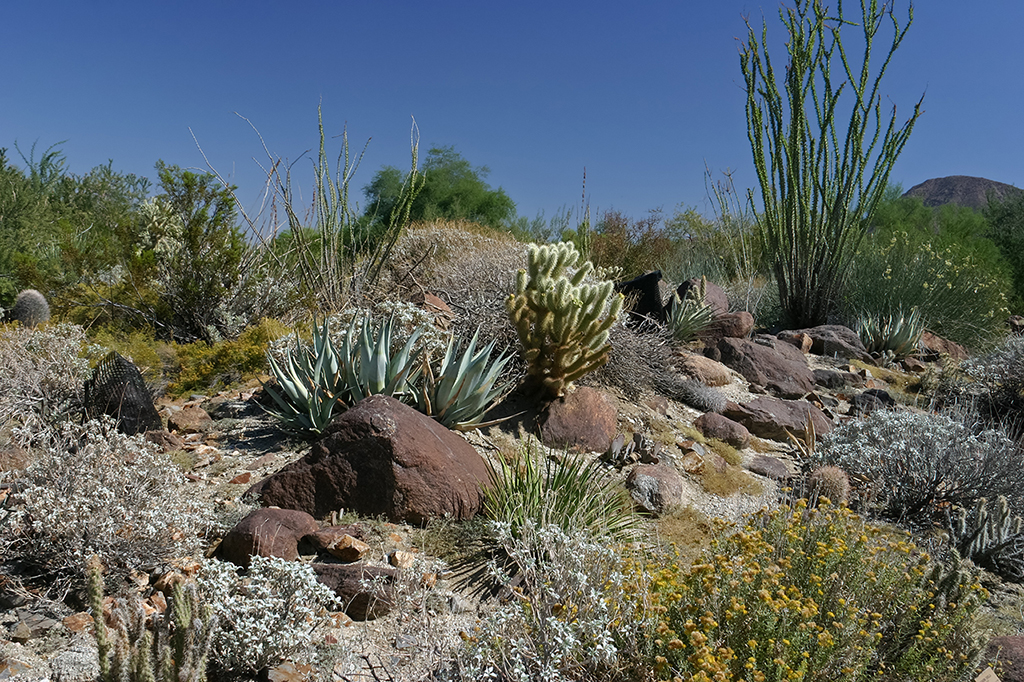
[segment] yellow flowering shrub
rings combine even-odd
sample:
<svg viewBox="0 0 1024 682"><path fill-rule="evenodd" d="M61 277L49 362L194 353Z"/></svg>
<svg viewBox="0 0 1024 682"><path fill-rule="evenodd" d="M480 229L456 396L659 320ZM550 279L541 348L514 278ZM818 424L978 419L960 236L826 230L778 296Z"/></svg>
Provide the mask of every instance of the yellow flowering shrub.
<svg viewBox="0 0 1024 682"><path fill-rule="evenodd" d="M866 523L845 507L834 507L824 498L812 509L804 501L753 517L743 528L728 535L723 527L703 556L687 569L674 562L653 571L652 600L657 617L650 635L650 653L658 679L700 682L807 680L954 680L975 664L978 647L971 634L974 615L985 594L972 572L940 570L904 536Z"/></svg>

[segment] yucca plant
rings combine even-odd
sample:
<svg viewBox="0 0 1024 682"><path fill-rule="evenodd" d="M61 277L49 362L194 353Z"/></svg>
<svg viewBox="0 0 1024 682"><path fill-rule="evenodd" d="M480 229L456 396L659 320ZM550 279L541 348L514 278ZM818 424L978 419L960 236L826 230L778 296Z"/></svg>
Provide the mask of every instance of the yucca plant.
<svg viewBox="0 0 1024 682"><path fill-rule="evenodd" d="M641 522L625 489L607 473L599 460L588 463L582 456L568 453L545 458L543 465L537 463L532 446L526 445L518 464L514 465L499 456L497 468L488 464L490 486L484 489L484 513L495 521L509 523L513 535L529 521L539 528L555 525L570 533L583 529L598 538L625 539L633 536L640 528Z"/></svg>
<svg viewBox="0 0 1024 682"><path fill-rule="evenodd" d="M709 327L714 321L715 311L703 301L706 285L706 280L702 278L701 284L698 290L690 289L682 300L677 294L673 294L673 299L668 312L666 324L674 339L680 343L688 343Z"/></svg>
<svg viewBox="0 0 1024 682"><path fill-rule="evenodd" d="M901 311L887 315L862 315L856 323L858 333L866 349L872 353L880 353L891 352L895 358L901 358L914 354L924 330L924 321L918 308L914 307L908 314Z"/></svg>
<svg viewBox="0 0 1024 682"><path fill-rule="evenodd" d="M446 352L436 377L428 363L423 363L426 369L424 387L419 393L419 410L432 417L445 426L457 430L468 430L479 426L484 415L509 389L508 383L498 383L500 375L512 356L503 352L491 363L490 358L496 343L492 341L477 352L476 347L479 335L478 329L461 355L456 353L454 336L450 337Z"/></svg>

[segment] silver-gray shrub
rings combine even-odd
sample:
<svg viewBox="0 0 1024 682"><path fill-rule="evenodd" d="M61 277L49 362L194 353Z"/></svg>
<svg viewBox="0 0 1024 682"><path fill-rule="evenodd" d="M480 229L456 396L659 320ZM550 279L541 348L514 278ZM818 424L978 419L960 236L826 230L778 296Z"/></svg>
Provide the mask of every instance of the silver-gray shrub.
<svg viewBox="0 0 1024 682"><path fill-rule="evenodd" d="M114 586L132 571L145 570L176 557L195 555L201 550L203 538L215 525L210 512L200 504L183 475L168 458L140 436L129 437L117 431L113 420L105 418L80 425L69 422L61 426L52 442L41 449L38 459L25 471L0 473L0 485L10 484L16 492L8 496L5 508L0 510L0 553L8 563L15 562L47 583L56 593L84 585L87 562L94 553L99 556Z"/></svg>
<svg viewBox="0 0 1024 682"><path fill-rule="evenodd" d="M968 383L947 384L948 397L966 397L983 416L994 423L1005 423L1018 437L1024 434L1024 337L1011 336L1004 343L985 354L963 362L960 368Z"/></svg>
<svg viewBox="0 0 1024 682"><path fill-rule="evenodd" d="M83 329L78 325L60 324L37 329L22 326L8 327L0 331L0 433L5 440L13 436L21 446L46 439L53 425L69 415L80 405L82 386L90 371L88 361L81 356L86 338Z"/></svg>
<svg viewBox="0 0 1024 682"><path fill-rule="evenodd" d="M231 563L214 560L205 563L199 577L200 586L208 602L212 604L220 627L213 639L212 662L225 673L255 674L290 657L310 657L314 631L326 622L329 608L336 605L336 596L332 590L318 581L310 565L272 557L253 556L249 568L244 572Z"/></svg>
<svg viewBox="0 0 1024 682"><path fill-rule="evenodd" d="M884 518L915 526L926 525L936 520L941 510L949 506L972 508L981 497L1007 496L1014 508L1021 508L1024 491L1024 457L1019 447L1000 429L987 427L967 413L931 414L897 410L878 410L866 418L847 422L824 437L812 457L815 465L836 465L847 471L854 480L865 481L861 495L869 512Z"/></svg>

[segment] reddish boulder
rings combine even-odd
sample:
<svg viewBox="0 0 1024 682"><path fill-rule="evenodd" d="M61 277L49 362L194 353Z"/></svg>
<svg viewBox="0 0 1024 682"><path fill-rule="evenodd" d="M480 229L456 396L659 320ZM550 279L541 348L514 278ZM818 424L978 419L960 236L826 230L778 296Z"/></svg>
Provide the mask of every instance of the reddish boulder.
<svg viewBox="0 0 1024 682"><path fill-rule="evenodd" d="M787 343L777 342L771 346L744 339L724 338L716 345L721 355L721 362L743 375L750 383L762 386L772 383L788 394L801 394L813 391L815 383L814 373L809 367L803 354L795 347Z"/></svg>
<svg viewBox="0 0 1024 682"><path fill-rule="evenodd" d="M301 538L318 530L318 524L309 514L299 511L276 508L256 509L244 518L231 530L225 536L218 550L221 558L243 567L248 567L251 556L277 557L290 561L298 559L298 544Z"/></svg>
<svg viewBox="0 0 1024 682"><path fill-rule="evenodd" d="M617 409L612 398L603 392L587 387L580 387L550 404L543 417L540 432L542 442L549 447L566 448L577 448L594 452L607 452L617 432Z"/></svg>
<svg viewBox="0 0 1024 682"><path fill-rule="evenodd" d="M945 355L949 356L952 360L959 361L968 359L969 355L965 349L961 345L938 336L926 330L922 335L919 345L921 359L928 361L934 361Z"/></svg>
<svg viewBox="0 0 1024 682"><path fill-rule="evenodd" d="M749 312L744 311L729 313L723 313L716 316L710 326L699 335L702 340L713 342L723 338L747 338L754 328L754 318Z"/></svg>
<svg viewBox="0 0 1024 682"><path fill-rule="evenodd" d="M253 486L250 491L266 504L304 511L320 518L342 508L369 516L384 515L391 521L422 525L433 519L445 517L464 519L472 517L482 506L481 487L488 479L486 465L478 453L463 439L434 420L390 397L374 394L333 420L309 454Z"/></svg>
<svg viewBox="0 0 1024 682"><path fill-rule="evenodd" d="M683 374L692 378L707 386L721 386L730 384L733 376L731 370L721 363L713 359L691 353L684 353L676 358L677 369Z"/></svg>
<svg viewBox="0 0 1024 682"><path fill-rule="evenodd" d="M776 336L790 343L805 335L810 337L811 341L810 353L828 357L839 357L847 359L855 358L864 362L874 362L864 346L858 334L850 328L840 325L821 325L811 328L783 331Z"/></svg>
<svg viewBox="0 0 1024 682"><path fill-rule="evenodd" d="M824 435L832 430L833 424L818 408L809 402L785 400L762 396L740 405L730 402L723 412L724 416L742 424L754 435L782 442L788 442L787 431L797 438L802 439L807 436L808 423L812 424L816 435Z"/></svg>
<svg viewBox="0 0 1024 682"><path fill-rule="evenodd" d="M184 441L180 436L162 428L161 430L154 430L146 431L144 436L147 441L156 445L160 448L160 451L165 453L181 449L184 445Z"/></svg>
<svg viewBox="0 0 1024 682"><path fill-rule="evenodd" d="M998 636L990 641L987 653L989 657L997 657L1001 664L1001 675L999 679L1003 682L1024 682L1024 636Z"/></svg>
<svg viewBox="0 0 1024 682"><path fill-rule="evenodd" d="M744 466L748 471L774 480L785 481L793 477L785 463L781 459L766 455L756 455Z"/></svg>
<svg viewBox="0 0 1024 682"><path fill-rule="evenodd" d="M352 619L360 621L370 620L387 615L394 606L394 583L400 572L393 568L371 566L365 564L311 563L319 581L332 589L341 601L344 612Z"/></svg>
<svg viewBox="0 0 1024 682"><path fill-rule="evenodd" d="M708 412L695 420L694 425L706 437L720 440L740 449L747 447L750 442L750 433L746 427L718 413Z"/></svg>

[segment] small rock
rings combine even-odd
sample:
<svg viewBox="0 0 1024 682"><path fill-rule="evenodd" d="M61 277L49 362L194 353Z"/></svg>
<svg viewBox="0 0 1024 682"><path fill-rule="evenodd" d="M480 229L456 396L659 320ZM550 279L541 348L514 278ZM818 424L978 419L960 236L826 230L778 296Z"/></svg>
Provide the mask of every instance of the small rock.
<svg viewBox="0 0 1024 682"><path fill-rule="evenodd" d="M303 682L313 679L315 669L313 665L304 663L299 663L291 661L286 661L270 669L267 673L268 682Z"/></svg>
<svg viewBox="0 0 1024 682"><path fill-rule="evenodd" d="M183 447L184 443L181 437L165 429L155 430L146 431L144 436L146 440L158 446L163 453L179 450Z"/></svg>
<svg viewBox="0 0 1024 682"><path fill-rule="evenodd" d="M242 484L248 484L251 479L251 472L245 472L232 478L228 483L237 485Z"/></svg>
<svg viewBox="0 0 1024 682"><path fill-rule="evenodd" d="M93 627L93 620L91 615L86 612L79 612L68 616L62 620L63 625L70 631L74 633L81 633L90 632Z"/></svg>
<svg viewBox="0 0 1024 682"><path fill-rule="evenodd" d="M756 455L750 462L746 464L746 468L753 473L772 479L783 481L791 478L791 474L785 464L777 458L765 455Z"/></svg>
<svg viewBox="0 0 1024 682"><path fill-rule="evenodd" d="M10 634L10 639L15 642L23 644L33 638L33 633L31 628L23 621L19 621Z"/></svg>
<svg viewBox="0 0 1024 682"><path fill-rule="evenodd" d="M168 430L180 433L202 433L209 429L213 424L213 420L207 412L198 406L186 407L168 417Z"/></svg>
<svg viewBox="0 0 1024 682"><path fill-rule="evenodd" d="M704 469L704 459L701 455L694 451L688 451L682 458L680 464L681 468L686 472L692 475L698 475L702 473Z"/></svg>
<svg viewBox="0 0 1024 682"><path fill-rule="evenodd" d="M617 409L613 398L607 394L590 387L580 387L551 403L544 415L540 430L542 442L549 447L568 448L579 448L586 451L603 452L608 450L617 430Z"/></svg>
<svg viewBox="0 0 1024 682"><path fill-rule="evenodd" d="M325 548L331 555L342 561L349 563L361 560L371 547L364 542L350 535L345 534Z"/></svg>
<svg viewBox="0 0 1024 682"><path fill-rule="evenodd" d="M743 425L717 413L709 412L696 419L693 425L702 432L706 437L720 440L742 450L749 445L751 436L749 431Z"/></svg>
<svg viewBox="0 0 1024 682"><path fill-rule="evenodd" d="M632 498L639 508L652 514L660 514L672 507L682 504L684 487L683 479L673 466L661 465L639 465L630 472L625 484Z"/></svg>
<svg viewBox="0 0 1024 682"><path fill-rule="evenodd" d="M400 550L393 550L388 556L388 560L390 565L400 569L409 569L413 564L416 556L412 553Z"/></svg>

